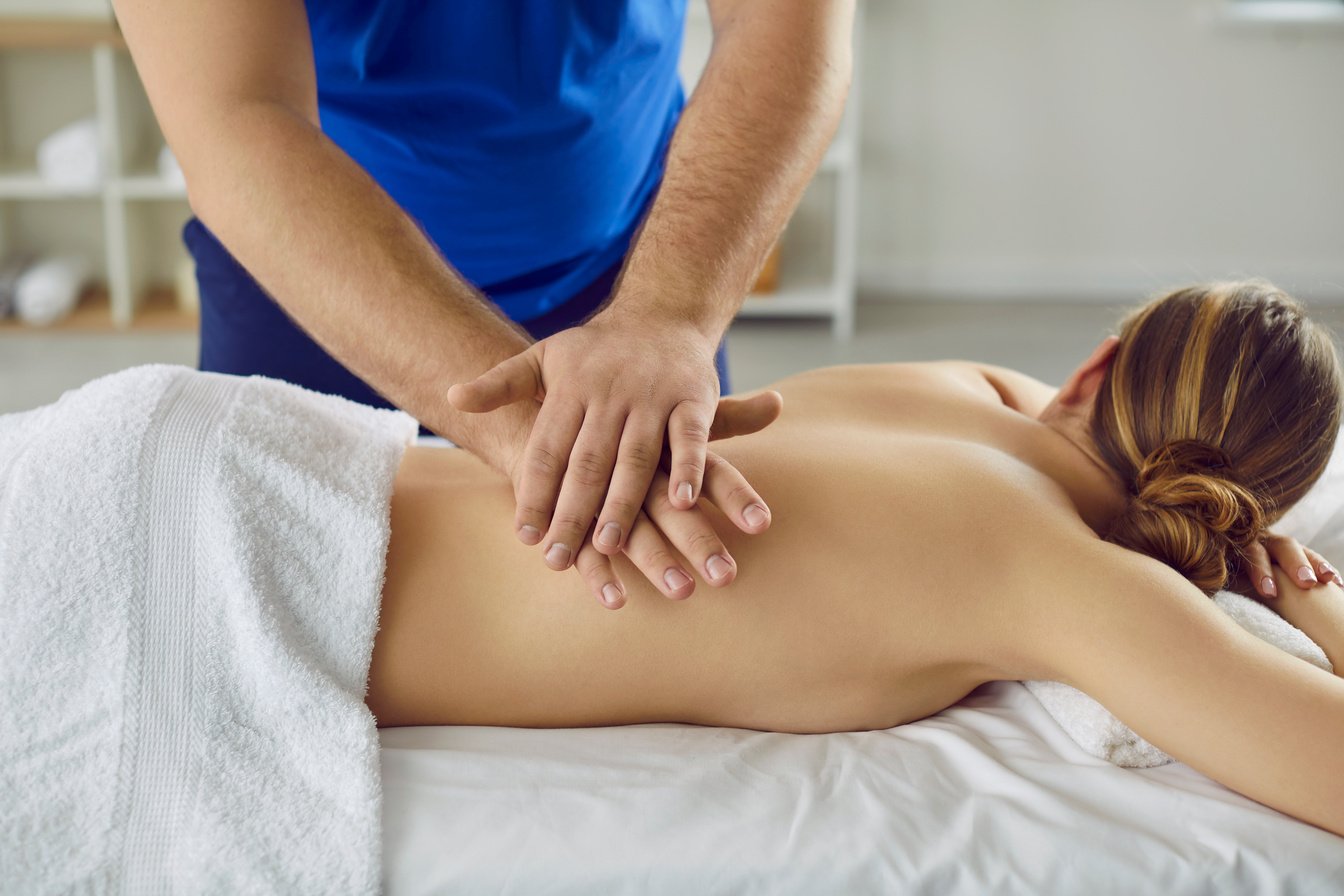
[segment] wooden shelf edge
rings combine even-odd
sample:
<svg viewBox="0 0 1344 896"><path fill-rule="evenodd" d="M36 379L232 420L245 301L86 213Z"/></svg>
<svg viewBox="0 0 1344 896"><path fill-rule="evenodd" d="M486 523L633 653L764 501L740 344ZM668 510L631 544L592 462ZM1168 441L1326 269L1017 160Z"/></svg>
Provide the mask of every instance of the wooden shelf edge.
<svg viewBox="0 0 1344 896"><path fill-rule="evenodd" d="M108 45L123 49L127 46L115 20L68 18L39 18L0 16L0 49L85 49L103 45Z"/></svg>
<svg viewBox="0 0 1344 896"><path fill-rule="evenodd" d="M761 317L822 317L836 315L839 310L834 291L827 286L808 289L792 289L785 287L774 293L751 293L738 311L738 318Z"/></svg>
<svg viewBox="0 0 1344 896"><path fill-rule="evenodd" d="M78 333L137 333L156 332L167 333L194 332L199 324L197 315L183 311L177 306L176 295L171 288L152 287L145 292L129 326L120 327L113 320L109 297L105 288L95 286L85 291L73 312L66 318L51 326L41 327L27 325L15 318L0 320L0 336L25 334Z"/></svg>

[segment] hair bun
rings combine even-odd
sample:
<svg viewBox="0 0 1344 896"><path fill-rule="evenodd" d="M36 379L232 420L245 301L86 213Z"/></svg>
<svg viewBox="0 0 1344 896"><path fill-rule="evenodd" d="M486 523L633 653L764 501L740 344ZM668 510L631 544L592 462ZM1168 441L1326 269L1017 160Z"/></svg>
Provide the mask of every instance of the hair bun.
<svg viewBox="0 0 1344 896"><path fill-rule="evenodd" d="M1255 495L1233 479L1233 471L1227 455L1217 447L1193 440L1178 440L1159 447L1147 456L1136 477L1135 492L1124 512L1115 522L1108 537L1111 542L1151 555L1169 564L1209 594L1226 585L1230 569L1259 538L1264 529L1264 511Z"/></svg>

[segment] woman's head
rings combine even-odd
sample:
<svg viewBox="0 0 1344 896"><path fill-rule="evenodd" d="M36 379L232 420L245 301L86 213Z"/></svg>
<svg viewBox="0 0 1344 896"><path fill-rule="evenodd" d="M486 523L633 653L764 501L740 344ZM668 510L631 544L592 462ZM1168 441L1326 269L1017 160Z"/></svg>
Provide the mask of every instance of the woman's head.
<svg viewBox="0 0 1344 896"><path fill-rule="evenodd" d="M1138 309L1122 320L1114 355L1096 390L1089 431L1096 451L1130 489L1129 502L1107 534L1110 541L1165 561L1209 594L1226 584L1249 546L1317 481L1331 455L1341 415L1341 372L1332 341L1327 332L1308 319L1299 303L1264 281L1245 281L1181 288Z"/></svg>

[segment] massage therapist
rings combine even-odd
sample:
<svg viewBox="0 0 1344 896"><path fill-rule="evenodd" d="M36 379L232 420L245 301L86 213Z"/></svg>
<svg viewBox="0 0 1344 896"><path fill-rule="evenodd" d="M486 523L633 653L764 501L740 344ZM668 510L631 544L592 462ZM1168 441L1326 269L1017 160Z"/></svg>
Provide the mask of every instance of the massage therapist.
<svg viewBox="0 0 1344 896"><path fill-rule="evenodd" d="M160 123L185 173L195 214L183 234L197 265L201 294L201 367L214 372L267 375L375 405L396 405L509 476L515 486L517 537L540 547L550 568L604 564L625 547L644 501L667 440L667 497L679 514L675 538L660 518L666 544L715 534L693 502L721 476L725 488L750 487L727 464L706 463L707 437L727 381L722 337L834 134L849 85L853 0L709 0L714 45L704 76L686 103L677 72L687 0L176 0L114 0L116 12ZM766 425L773 408L724 404L720 423L739 431ZM695 584L669 572L653 583L669 596L686 597ZM730 581L736 570L725 550L722 565L701 572L715 585ZM768 525L768 509L762 502L738 526L753 533Z"/></svg>

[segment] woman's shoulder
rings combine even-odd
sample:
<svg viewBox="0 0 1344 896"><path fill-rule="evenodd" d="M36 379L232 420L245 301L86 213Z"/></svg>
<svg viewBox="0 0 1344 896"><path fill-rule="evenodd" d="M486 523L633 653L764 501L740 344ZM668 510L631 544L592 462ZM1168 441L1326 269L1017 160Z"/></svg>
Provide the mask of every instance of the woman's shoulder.
<svg viewBox="0 0 1344 896"><path fill-rule="evenodd" d="M840 365L812 369L785 378L771 385L786 395L792 394L803 396L819 392L831 400L846 395L872 395L887 396L914 393L980 401L988 405L1004 406L1033 417L1052 399L1057 389L1026 374L1007 368L966 360L923 361Z"/></svg>

